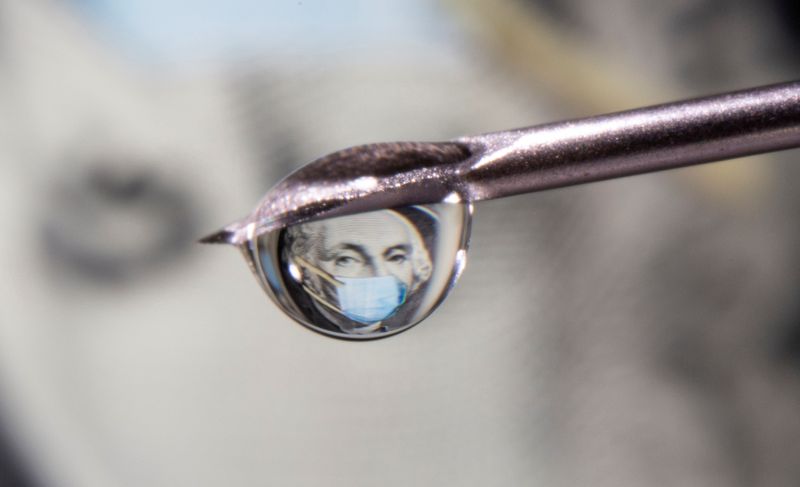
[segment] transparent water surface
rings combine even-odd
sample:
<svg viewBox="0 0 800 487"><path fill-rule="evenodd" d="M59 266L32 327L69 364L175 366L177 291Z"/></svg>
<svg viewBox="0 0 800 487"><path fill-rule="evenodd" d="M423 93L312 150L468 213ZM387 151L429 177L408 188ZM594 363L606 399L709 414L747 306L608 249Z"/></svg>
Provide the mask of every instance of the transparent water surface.
<svg viewBox="0 0 800 487"><path fill-rule="evenodd" d="M331 336L352 339L371 339L395 334L411 327L423 320L440 304L454 284L465 263L472 207L462 203L439 203L382 210L302 223L263 235L251 242L248 251L253 269L271 298L292 318L315 331Z"/></svg>

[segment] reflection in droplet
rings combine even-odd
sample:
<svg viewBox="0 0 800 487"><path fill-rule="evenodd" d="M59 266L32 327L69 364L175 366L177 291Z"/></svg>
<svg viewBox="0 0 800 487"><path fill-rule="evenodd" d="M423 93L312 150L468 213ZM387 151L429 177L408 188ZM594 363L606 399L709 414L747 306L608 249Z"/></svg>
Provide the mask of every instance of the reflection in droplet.
<svg viewBox="0 0 800 487"><path fill-rule="evenodd" d="M327 335L353 339L369 339L392 335L409 328L427 317L445 297L463 268L469 234L471 205L462 203L440 203L376 211L307 222L265 234L248 243L244 250L268 294L290 316L307 327Z"/></svg>

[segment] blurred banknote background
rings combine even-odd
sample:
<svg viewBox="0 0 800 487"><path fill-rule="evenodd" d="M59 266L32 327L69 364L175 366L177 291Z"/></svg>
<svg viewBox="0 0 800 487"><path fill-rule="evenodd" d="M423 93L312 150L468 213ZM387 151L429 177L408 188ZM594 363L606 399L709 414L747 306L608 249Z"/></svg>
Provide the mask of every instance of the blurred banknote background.
<svg viewBox="0 0 800 487"><path fill-rule="evenodd" d="M195 239L247 213L265 191L289 171L325 153L359 143L399 140L439 140L799 78L800 10L793 0L558 0L376 1L0 0L0 210L3 225L0 324L0 485L41 487L337 485L792 486L800 485L800 168L794 151L478 204L469 265L456 290L436 313L409 333L373 343L348 343L317 336L290 321L269 302L234 249L198 246Z"/></svg>

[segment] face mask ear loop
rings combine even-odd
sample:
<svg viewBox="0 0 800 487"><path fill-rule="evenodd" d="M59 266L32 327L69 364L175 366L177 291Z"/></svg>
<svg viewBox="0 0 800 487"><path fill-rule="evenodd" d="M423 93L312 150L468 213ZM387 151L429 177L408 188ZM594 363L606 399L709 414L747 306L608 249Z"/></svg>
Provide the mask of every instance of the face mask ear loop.
<svg viewBox="0 0 800 487"><path fill-rule="evenodd" d="M298 267L305 269L321 278L336 287L344 285L344 283L336 279L327 272L311 264L301 257L296 256L292 259ZM342 315L343 311L331 303L323 296L312 289L306 284L302 282L301 286L311 297L324 306Z"/></svg>
<svg viewBox="0 0 800 487"><path fill-rule="evenodd" d="M311 264L307 261L301 257L297 256L293 257L293 259L295 261L295 265L300 264L298 267L301 267L306 269L325 280L331 284L338 287L344 284L343 282L338 280L333 276L329 273Z"/></svg>
<svg viewBox="0 0 800 487"><path fill-rule="evenodd" d="M336 306L332 304L325 298L314 291L307 285L303 284L302 286L305 291L314 299L321 304L330 309L340 314L344 314L343 311Z"/></svg>

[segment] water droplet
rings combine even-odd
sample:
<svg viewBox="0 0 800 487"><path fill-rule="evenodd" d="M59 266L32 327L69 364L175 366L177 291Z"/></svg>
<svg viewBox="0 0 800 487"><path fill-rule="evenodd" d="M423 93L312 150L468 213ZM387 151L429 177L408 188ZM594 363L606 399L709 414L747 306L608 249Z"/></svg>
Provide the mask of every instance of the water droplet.
<svg viewBox="0 0 800 487"><path fill-rule="evenodd" d="M471 218L471 205L463 203L441 203L375 211L307 222L265 234L251 241L245 249L253 269L271 298L292 318L315 331L331 336L352 339L371 339L399 333L422 321L440 304L454 284L464 266Z"/></svg>

